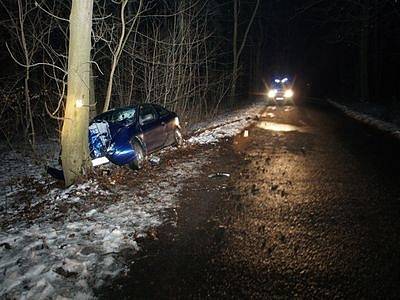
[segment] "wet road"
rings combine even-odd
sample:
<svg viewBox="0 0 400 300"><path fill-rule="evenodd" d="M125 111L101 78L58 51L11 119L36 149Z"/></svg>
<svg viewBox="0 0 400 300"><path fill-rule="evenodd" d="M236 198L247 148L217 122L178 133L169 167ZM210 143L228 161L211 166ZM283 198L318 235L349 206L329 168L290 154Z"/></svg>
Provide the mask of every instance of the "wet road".
<svg viewBox="0 0 400 300"><path fill-rule="evenodd" d="M346 298L400 298L400 174L399 145L327 108L315 108L269 107L257 124L248 129L248 137L242 135L213 147L197 150L199 156L203 150L212 160L202 171L202 177L189 179L185 184L176 218L177 227L166 225L154 234L154 238L140 241L143 251L136 256L129 275L114 282L97 294L103 298L152 299L260 299L315 298L319 299ZM231 173L231 178L209 179L207 175L221 171Z"/></svg>

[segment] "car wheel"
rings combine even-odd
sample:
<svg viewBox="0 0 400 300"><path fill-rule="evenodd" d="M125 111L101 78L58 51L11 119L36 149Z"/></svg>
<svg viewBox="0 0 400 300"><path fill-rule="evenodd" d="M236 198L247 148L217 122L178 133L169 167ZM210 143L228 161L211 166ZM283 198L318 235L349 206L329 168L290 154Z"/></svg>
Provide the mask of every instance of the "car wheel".
<svg viewBox="0 0 400 300"><path fill-rule="evenodd" d="M178 147L182 145L183 143L183 137L180 129L179 128L175 128L174 133L174 145L178 146Z"/></svg>
<svg viewBox="0 0 400 300"><path fill-rule="evenodd" d="M131 142L134 152L135 150L136 156L129 164L129 167L134 170L138 170L142 168L144 164L145 160L145 157L143 148L137 140L134 140Z"/></svg>

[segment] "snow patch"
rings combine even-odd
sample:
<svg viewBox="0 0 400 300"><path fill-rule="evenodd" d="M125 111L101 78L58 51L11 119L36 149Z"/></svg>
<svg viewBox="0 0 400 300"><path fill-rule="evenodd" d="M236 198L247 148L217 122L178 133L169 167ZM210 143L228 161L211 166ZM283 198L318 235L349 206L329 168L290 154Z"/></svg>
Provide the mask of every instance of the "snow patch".
<svg viewBox="0 0 400 300"><path fill-rule="evenodd" d="M327 100L330 104L340 110L345 114L350 117L358 121L373 127L389 134L395 138L400 140L400 128L392 123L383 121L379 119L375 118L370 115L359 112L352 109L344 105L331 100Z"/></svg>
<svg viewBox="0 0 400 300"><path fill-rule="evenodd" d="M265 102L259 102L249 107L244 109L238 110L227 115L224 115L212 122L207 124L201 123L200 127L195 130L192 137L187 140L187 144L210 144L217 143L219 140L237 135L245 128L249 126L254 122L254 118L260 115L260 110L265 107Z"/></svg>
<svg viewBox="0 0 400 300"><path fill-rule="evenodd" d="M8 245L8 247L0 247L0 297L33 299L40 298L57 298L93 299L93 288L127 271L127 266L118 258L120 250L127 249L133 254L140 249L134 237L145 236L149 229L159 226L166 221L166 210L176 207L182 180L198 174L201 167L207 160L203 158L177 164L165 172L163 178L174 180L173 184L165 182L158 184L150 182L142 188L149 192L145 197L137 196L130 187L118 188L119 201L104 208L95 208L82 212L72 213L60 220L54 222L51 213L45 214L32 225L24 222L16 223L0 233L0 245ZM102 194L111 196L112 192L102 190L95 180L71 187L65 190L55 189L41 199L55 210L53 217L57 215L55 208L61 203L78 203L91 194Z"/></svg>

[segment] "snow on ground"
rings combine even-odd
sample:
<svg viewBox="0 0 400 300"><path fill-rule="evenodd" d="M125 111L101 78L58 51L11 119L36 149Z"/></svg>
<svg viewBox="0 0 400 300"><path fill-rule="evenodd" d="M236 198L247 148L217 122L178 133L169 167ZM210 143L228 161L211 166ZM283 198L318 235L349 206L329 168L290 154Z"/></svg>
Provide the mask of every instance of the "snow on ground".
<svg viewBox="0 0 400 300"><path fill-rule="evenodd" d="M254 104L249 107L241 109L231 113L223 115L211 122L206 123L206 122L199 123L196 127L193 128L193 132L192 136L186 141L190 144L210 144L218 142L220 139L234 136L238 134L245 128L254 122L255 117L259 116L260 112L265 106L265 102L261 101Z"/></svg>
<svg viewBox="0 0 400 300"><path fill-rule="evenodd" d="M9 180L13 178L27 176L34 177L40 179L45 173L44 163L53 162L51 163L57 162L59 153L59 147L57 141L46 141L40 141L37 146L37 157L30 152L25 151L21 149L13 149L12 151L5 145L0 145L0 159L2 163L0 165L0 175L6 174L8 176L0 176L0 187L6 185Z"/></svg>
<svg viewBox="0 0 400 300"><path fill-rule="evenodd" d="M207 163L207 154L177 161L171 166L166 167L155 176L151 176L136 187L134 183L125 184L115 183L112 179L107 186L95 178L63 190L43 175L43 166L33 163L29 158L27 163L33 165L26 168L26 159L18 154L4 153L2 159L17 158L0 168L1 174L0 188L5 190L0 196L0 215L1 219L0 244L0 298L35 299L90 299L94 297L93 290L99 287L107 280L126 273L130 263L122 258L133 254L139 249L136 239L145 236L151 230L166 222L172 222L168 218L168 212L176 208L184 180L200 175L200 168ZM235 135L249 125L260 112L264 104L260 103L222 116L213 122L199 124L195 129L193 136L188 140L188 144L198 144L215 143L219 139ZM43 150L54 159L56 151L44 145ZM122 168L112 168L111 172ZM11 177L11 181L4 180Z"/></svg>
<svg viewBox="0 0 400 300"><path fill-rule="evenodd" d="M34 183L39 183L43 184L44 180L47 176L46 171L46 164L50 164L54 165L58 162L59 146L57 141L46 141L40 141L37 146L37 153L36 155L23 149L18 148L11 150L5 145L0 145L0 216L2 216L5 210L11 209L11 213L17 214L21 206L26 205L28 201L21 201L19 195L35 193L35 187ZM32 183L27 187L27 181ZM30 201L35 199L28 199ZM18 206L17 209L14 205Z"/></svg>
<svg viewBox="0 0 400 300"><path fill-rule="evenodd" d="M133 194L129 187L108 191L100 189L96 182L92 181L63 190L54 190L44 197L44 202L51 207L31 224L27 222L12 224L0 234L0 280L1 284L0 297L36 299L63 297L84 299L93 297L92 289L100 286L107 280L127 270L126 266L118 260L118 253L122 251L136 252L138 248L135 237L144 236L149 229L160 225L164 221L163 212L175 206L180 186L179 182L191 176L196 176L196 171L205 161L183 162L164 173L166 178L173 178L175 186L168 183L168 187L162 184L144 187L151 192L144 197ZM89 194L97 194L116 198L116 203L105 207L79 209ZM67 203L72 204L77 208L70 210L68 214L59 216L61 207Z"/></svg>
<svg viewBox="0 0 400 300"><path fill-rule="evenodd" d="M344 105L332 100L327 100L330 104L340 110L348 116L358 121L373 127L387 133L396 138L400 140L400 127L395 124L391 122L383 121L381 114L377 113L376 109L371 108L368 110L364 108L357 108L357 106L352 107ZM360 111L367 111L365 113ZM377 117L373 116L377 114Z"/></svg>

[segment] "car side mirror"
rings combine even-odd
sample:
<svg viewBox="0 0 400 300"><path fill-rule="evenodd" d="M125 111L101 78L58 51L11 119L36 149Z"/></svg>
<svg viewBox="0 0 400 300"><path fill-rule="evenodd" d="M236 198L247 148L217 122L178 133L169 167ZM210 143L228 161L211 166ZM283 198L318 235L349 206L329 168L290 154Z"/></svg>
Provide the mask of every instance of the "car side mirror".
<svg viewBox="0 0 400 300"><path fill-rule="evenodd" d="M145 124L153 120L153 115L151 114L147 114L140 118L141 124Z"/></svg>

